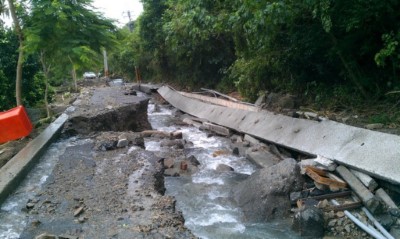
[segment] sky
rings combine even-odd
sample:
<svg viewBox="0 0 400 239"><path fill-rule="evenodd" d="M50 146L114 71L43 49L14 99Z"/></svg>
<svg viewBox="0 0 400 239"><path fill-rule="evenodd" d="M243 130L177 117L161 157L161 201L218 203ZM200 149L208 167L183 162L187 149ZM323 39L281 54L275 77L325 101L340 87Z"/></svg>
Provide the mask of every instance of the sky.
<svg viewBox="0 0 400 239"><path fill-rule="evenodd" d="M98 11L104 13L105 17L117 20L117 26L121 27L122 26L129 22L128 12L130 12L132 21L134 20L143 12L143 8L142 3L138 0L93 0L93 6L97 8ZM11 23L11 19L2 17L8 27Z"/></svg>
<svg viewBox="0 0 400 239"><path fill-rule="evenodd" d="M128 12L130 12L132 21L134 20L142 13L143 9L142 3L138 0L93 0L93 6L97 8L99 11L104 13L106 17L118 20L118 26L122 26L129 22Z"/></svg>

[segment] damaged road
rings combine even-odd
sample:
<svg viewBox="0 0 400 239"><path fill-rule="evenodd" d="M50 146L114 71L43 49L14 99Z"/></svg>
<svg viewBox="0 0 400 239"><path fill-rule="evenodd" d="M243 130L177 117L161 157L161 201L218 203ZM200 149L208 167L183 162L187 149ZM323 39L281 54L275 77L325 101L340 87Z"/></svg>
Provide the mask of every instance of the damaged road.
<svg viewBox="0 0 400 239"><path fill-rule="evenodd" d="M11 236L6 238L167 238L194 238L191 232L184 227L184 219L181 213L175 209L176 200L172 197L165 195L163 162L160 157L144 149L144 140L139 131L152 129L147 119L147 106L149 98L143 95L137 96L125 93L128 88L112 87L84 89L72 107L68 108L69 119L63 130L63 136L73 136L78 138L80 144L68 146L65 151L60 155L52 172L40 189L32 196L27 198L26 205L19 209L25 214L27 225L18 237Z"/></svg>

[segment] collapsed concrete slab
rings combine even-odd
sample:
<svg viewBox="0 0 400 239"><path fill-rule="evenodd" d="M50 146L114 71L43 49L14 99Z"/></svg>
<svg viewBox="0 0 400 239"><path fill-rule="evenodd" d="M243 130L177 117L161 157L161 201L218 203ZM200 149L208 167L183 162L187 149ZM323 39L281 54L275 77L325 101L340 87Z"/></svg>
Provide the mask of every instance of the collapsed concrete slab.
<svg viewBox="0 0 400 239"><path fill-rule="evenodd" d="M143 131L151 128L147 118L147 107L149 99L150 98L131 95L125 95L121 89L117 87L109 87L105 88L99 88L95 90L84 92L81 95L74 103L76 110L70 113L70 117L67 123L66 123L64 132L68 134L87 134L91 132L102 131Z"/></svg>
<svg viewBox="0 0 400 239"><path fill-rule="evenodd" d="M302 119L297 119L263 110L258 112L220 106L211 104L184 96L173 90L165 86L158 90L161 96L175 107L187 113L200 118L204 118L212 122L235 130L244 133L302 152L313 155L320 155L373 176L390 182L400 186L400 136L382 133L360 128L350 126L327 120L319 122Z"/></svg>

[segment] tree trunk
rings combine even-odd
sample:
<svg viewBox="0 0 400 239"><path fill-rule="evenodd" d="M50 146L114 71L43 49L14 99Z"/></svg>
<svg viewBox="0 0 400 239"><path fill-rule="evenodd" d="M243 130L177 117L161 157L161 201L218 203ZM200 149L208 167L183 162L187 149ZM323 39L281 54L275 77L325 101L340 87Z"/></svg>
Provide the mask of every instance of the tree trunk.
<svg viewBox="0 0 400 239"><path fill-rule="evenodd" d="M68 57L70 61L72 66L72 70L71 73L74 83L74 89L76 93L78 90L77 82L76 71L74 64L71 58L70 57L69 55Z"/></svg>
<svg viewBox="0 0 400 239"><path fill-rule="evenodd" d="M8 0L9 8L13 21L16 33L18 34L19 42L19 53L16 72L16 104L18 105L22 105L22 96L21 92L22 80L22 76L23 56L23 45L24 47L23 40L23 35L22 30L20 26L19 21L16 14L16 11L13 0Z"/></svg>
<svg viewBox="0 0 400 239"><path fill-rule="evenodd" d="M45 78L45 93L44 100L46 109L47 117L48 118L52 117L51 116L51 113L49 107L48 99L48 95L49 81L48 83L49 76L50 66L46 66L45 60L44 57L44 52L41 52L40 59L42 66L43 71Z"/></svg>

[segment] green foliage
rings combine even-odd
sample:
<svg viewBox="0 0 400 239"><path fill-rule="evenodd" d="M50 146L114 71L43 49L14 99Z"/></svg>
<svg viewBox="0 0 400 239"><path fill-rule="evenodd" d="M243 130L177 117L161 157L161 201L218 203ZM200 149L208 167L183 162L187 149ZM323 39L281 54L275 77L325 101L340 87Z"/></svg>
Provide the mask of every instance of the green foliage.
<svg viewBox="0 0 400 239"><path fill-rule="evenodd" d="M34 76L29 85L29 89L32 89L26 94L24 94L24 105L28 107L32 107L43 106L44 102L45 86L45 77L43 73L44 72L37 72ZM55 90L51 87L50 86L49 93L49 102L51 102L54 96L55 92Z"/></svg>
<svg viewBox="0 0 400 239"><path fill-rule="evenodd" d="M15 67L17 63L18 53L17 51L18 47L18 42L17 37L12 30L8 29L0 28L0 102L0 110L6 110L15 107L15 78L16 76ZM37 104L38 99L29 96L36 94L39 89L34 82L34 76L39 70L39 64L36 57L30 56L31 57L26 57L24 67L22 83L23 101L25 105L29 105L31 106Z"/></svg>

